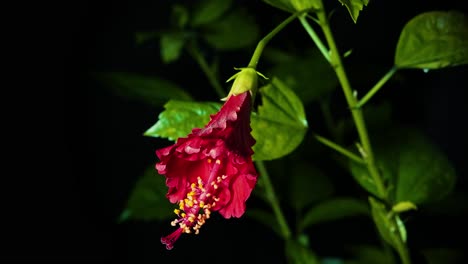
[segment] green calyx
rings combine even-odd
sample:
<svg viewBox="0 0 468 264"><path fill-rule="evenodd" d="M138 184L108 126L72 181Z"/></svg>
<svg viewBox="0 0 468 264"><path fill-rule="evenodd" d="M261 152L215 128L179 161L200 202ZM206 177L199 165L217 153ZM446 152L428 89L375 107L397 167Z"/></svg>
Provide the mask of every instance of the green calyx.
<svg viewBox="0 0 468 264"><path fill-rule="evenodd" d="M251 67L247 67L243 68L234 68L240 71L228 79L226 82L228 82L234 79L234 81L230 91L227 97L220 100L224 101L227 100L232 94L237 95L245 92L249 90L253 96L256 93L258 80L258 75L266 79L269 79Z"/></svg>

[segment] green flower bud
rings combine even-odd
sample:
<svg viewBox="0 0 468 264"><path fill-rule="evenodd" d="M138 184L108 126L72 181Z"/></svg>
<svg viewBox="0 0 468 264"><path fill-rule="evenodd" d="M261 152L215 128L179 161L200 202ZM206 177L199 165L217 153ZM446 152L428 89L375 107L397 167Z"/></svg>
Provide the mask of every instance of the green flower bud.
<svg viewBox="0 0 468 264"><path fill-rule="evenodd" d="M262 77L267 78L259 73L253 68L245 67L247 68L243 68L235 69L241 70L226 81L228 82L234 79L234 81L228 96L220 100L226 101L232 94L237 95L249 91L253 95L255 95L257 88L258 79L257 75L261 75Z"/></svg>

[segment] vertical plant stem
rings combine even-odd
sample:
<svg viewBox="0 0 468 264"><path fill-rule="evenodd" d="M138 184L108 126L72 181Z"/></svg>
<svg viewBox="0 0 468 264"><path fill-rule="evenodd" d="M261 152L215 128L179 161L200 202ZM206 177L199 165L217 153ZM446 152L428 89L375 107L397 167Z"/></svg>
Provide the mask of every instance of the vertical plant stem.
<svg viewBox="0 0 468 264"><path fill-rule="evenodd" d="M318 1L321 7L317 12L319 23L322 29L328 45L330 49L330 63L334 69L341 86L354 121L359 137L363 151L363 157L366 163L367 168L376 186L378 196L388 202L387 192L380 174L375 163L375 160L371 144L364 119L362 111L358 106L357 98L353 95L353 91L341 59L341 56L335 42L333 34L329 25L328 18L323 5L323 1ZM397 251L403 264L410 264L411 262L406 244L402 241L400 241L396 246ZM372 91L378 90L383 84L387 80L395 73L391 70L390 73L384 76L382 83L377 85L378 88L372 89ZM306 23L302 24L306 28L311 26Z"/></svg>
<svg viewBox="0 0 468 264"><path fill-rule="evenodd" d="M264 187L266 196L271 205L279 225L282 234L284 239L287 240L291 237L291 232L280 206L279 202L277 198L267 170L263 161L255 161L256 165L264 182Z"/></svg>
<svg viewBox="0 0 468 264"><path fill-rule="evenodd" d="M381 177L376 166L372 148L363 116L361 109L357 108L357 99L354 97L350 83L345 71L338 48L337 47L331 30L329 24L327 16L324 9L322 8L316 12L330 50L330 62L335 71L344 93L347 103L352 115L359 137L360 141L365 152L365 157L363 157L366 162L368 170L375 183L380 198L387 199L387 194Z"/></svg>
<svg viewBox="0 0 468 264"><path fill-rule="evenodd" d="M396 247L398 254L399 255L401 260L403 264L411 264L411 260L409 254L408 249L405 243L399 239L397 244Z"/></svg>

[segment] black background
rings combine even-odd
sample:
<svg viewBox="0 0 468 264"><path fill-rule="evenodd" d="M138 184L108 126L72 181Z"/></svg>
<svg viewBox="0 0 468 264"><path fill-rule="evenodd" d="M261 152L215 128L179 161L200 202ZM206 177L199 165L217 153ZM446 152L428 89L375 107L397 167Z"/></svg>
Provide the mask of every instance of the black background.
<svg viewBox="0 0 468 264"><path fill-rule="evenodd" d="M133 185L146 167L157 161L153 151L167 142L143 137L142 133L156 121L157 114L162 110L115 96L90 77L89 72L103 70L122 70L146 73L156 73L178 82L181 86L192 88L192 94L199 100L217 100L197 66L188 59L166 66L160 63L158 46L139 48L133 42L133 32L140 30L160 29L167 25L170 1L135 1L121 2L101 1L52 5L39 16L48 22L37 27L39 33L28 38L27 47L33 47L39 56L24 62L23 67L32 75L24 74L16 80L17 92L20 96L5 113L9 116L13 112L22 114L12 118L15 140L10 140L12 150L4 152L13 160L11 172L5 174L7 179L13 179L13 185L5 184L4 231L2 236L5 242L0 252L0 259L32 261L51 260L86 262L97 261L136 263L161 263L186 260L214 263L220 262L259 261L275 263L284 263L282 242L265 227L247 218L218 221L216 216L205 226L201 236L183 236L172 251L166 251L159 238L173 230L167 223L117 222ZM403 73L412 82L401 89L385 90L378 96L391 98L397 108L396 117L399 122L418 126L438 144L454 164L458 173L457 192L466 192L466 165L464 152L467 145L465 124L467 111L464 92L468 86L466 65L427 73L412 71ZM411 1L411 6L405 1L372 1L361 14L356 25L352 23L344 7L339 7L334 16L337 40L345 48L356 47L350 61L356 60L383 65L392 65L393 53L400 30L409 19L422 12L432 10L462 9L460 1ZM438 217L426 217L422 211L408 222L410 245L418 248L444 246L460 247L463 243L460 229L466 219L455 214ZM373 232L372 223L361 220L324 225L318 230L312 230L318 242L312 242L313 248L323 255L336 255L343 251L341 246ZM288 15L259 1L240 1L254 12L264 35ZM236 52L223 54L223 77L230 77L232 67L245 64L251 55L249 50L240 56ZM274 40L278 43L289 38L297 38L297 48L308 47L311 43L297 22L287 35L282 33ZM369 86L376 81L381 71L369 81ZM28 24L36 28L33 20Z"/></svg>

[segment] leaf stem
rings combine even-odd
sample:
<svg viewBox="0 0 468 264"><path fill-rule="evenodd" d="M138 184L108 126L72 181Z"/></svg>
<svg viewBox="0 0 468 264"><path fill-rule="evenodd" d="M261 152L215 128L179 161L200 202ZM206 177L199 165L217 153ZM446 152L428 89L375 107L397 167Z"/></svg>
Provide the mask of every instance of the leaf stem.
<svg viewBox="0 0 468 264"><path fill-rule="evenodd" d="M297 17L304 13L308 12L310 10L303 10L293 14L285 20L272 30L272 31L259 41L254 52L248 65L248 67L250 67L256 69L256 67L262 54L263 50L270 40L277 34L288 24L294 20Z"/></svg>
<svg viewBox="0 0 468 264"><path fill-rule="evenodd" d="M393 66L374 86L357 104L356 107L359 108L363 106L373 95L377 93L384 84L396 73L397 69L397 67Z"/></svg>
<svg viewBox="0 0 468 264"><path fill-rule="evenodd" d="M314 30L307 21L306 16L300 16L299 19L301 23L304 28L316 45L319 50L327 61L330 62L330 56L329 52L327 48L323 43Z"/></svg>
<svg viewBox="0 0 468 264"><path fill-rule="evenodd" d="M281 232L284 239L287 240L291 237L291 231L284 216L281 209L272 184L267 170L263 161L255 161L256 165L264 182L264 187L266 196L273 210L277 220L280 227Z"/></svg>
<svg viewBox="0 0 468 264"><path fill-rule="evenodd" d="M219 80L218 79L212 70L209 66L206 60L202 54L200 52L195 46L191 44L186 46L189 53L195 60L198 64L207 78L210 84L214 89L218 96L222 98L225 97L226 93L222 87Z"/></svg>
<svg viewBox="0 0 468 264"><path fill-rule="evenodd" d="M323 137L316 134L314 136L318 141L327 146L346 156L352 160L353 160L359 163L364 164L366 163L363 159L350 151L331 141Z"/></svg>

